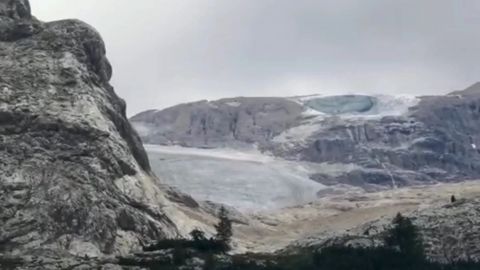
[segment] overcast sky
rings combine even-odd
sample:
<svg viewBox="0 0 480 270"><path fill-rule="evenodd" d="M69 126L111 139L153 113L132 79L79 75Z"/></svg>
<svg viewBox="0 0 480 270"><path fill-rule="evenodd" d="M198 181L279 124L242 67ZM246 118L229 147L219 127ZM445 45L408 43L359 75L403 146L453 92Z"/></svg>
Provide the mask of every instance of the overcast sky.
<svg viewBox="0 0 480 270"><path fill-rule="evenodd" d="M106 42L108 56L114 67L113 84L118 94L127 100L129 115L148 109L162 108L189 101L237 96L285 96L318 93L352 93L356 91L380 93L431 94L464 88L480 79L480 1L474 0L216 0L30 0L34 15L45 21L69 18L78 18L87 22L99 30Z"/></svg>

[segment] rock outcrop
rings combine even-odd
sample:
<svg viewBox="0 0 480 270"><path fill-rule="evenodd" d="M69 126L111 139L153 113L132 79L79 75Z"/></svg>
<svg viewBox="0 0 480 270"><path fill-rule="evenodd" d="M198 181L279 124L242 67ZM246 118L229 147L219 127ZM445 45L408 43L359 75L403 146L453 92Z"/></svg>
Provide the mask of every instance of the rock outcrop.
<svg viewBox="0 0 480 270"><path fill-rule="evenodd" d="M266 144L282 132L294 125L301 115L303 107L295 102L281 98L231 98L211 102L202 101L175 106L161 111L147 111L134 116L131 121L141 136L145 143L170 145L174 144L191 147L209 147L242 146L253 144Z"/></svg>
<svg viewBox="0 0 480 270"><path fill-rule="evenodd" d="M107 254L122 254L139 247L144 243L157 239L187 234L194 227L207 228L205 224L198 222L189 216L197 205L194 201L163 186L151 172L148 159L138 136L125 117L125 102L117 96L109 82L112 73L112 69L105 55L105 46L100 36L94 28L80 21L68 20L44 23L31 16L29 2L25 0L0 0L0 253L16 255L46 253L95 256Z"/></svg>
<svg viewBox="0 0 480 270"><path fill-rule="evenodd" d="M159 111L148 111L132 117L131 121L145 141L152 144L180 145L192 147L234 147L253 145L264 151L284 159L326 164L349 169L333 173L321 170L311 173L311 179L326 185L346 184L363 187L367 190L374 190L443 181L454 181L479 178L480 174L480 150L476 149L480 142L480 84L476 84L464 90L441 96L408 97L355 95L295 97L289 98L235 98L209 102L205 101L180 105Z"/></svg>
<svg viewBox="0 0 480 270"><path fill-rule="evenodd" d="M480 213L479 209L480 203L480 199L463 199L453 203L447 204L440 204L431 207L415 210L407 215L419 230L423 243L426 255L430 260L445 263L449 263L459 261L480 261L480 249L478 245L480 238L479 228L480 224ZM376 220L358 226L343 234L331 235L319 235L304 239L298 241L296 245L291 246L289 249L300 246L306 246L313 247L317 249L334 245L355 246L361 246L365 247L383 245L384 233L386 229L391 227L392 217L383 217Z"/></svg>
<svg viewBox="0 0 480 270"><path fill-rule="evenodd" d="M429 183L437 181L455 181L478 178L480 174L480 153L476 146L480 143L479 129L480 117L480 88L475 90L471 87L464 91L444 96L432 96L420 97L419 103L409 108L409 112L401 116L389 116L374 120L365 120L346 123L341 121L332 122L312 136L306 146L287 150L288 154L300 156L304 160L316 162L329 162L352 163L359 165L359 168L338 176L333 177L320 173L313 176L312 178L323 183L371 184L376 185L403 186L419 183Z"/></svg>

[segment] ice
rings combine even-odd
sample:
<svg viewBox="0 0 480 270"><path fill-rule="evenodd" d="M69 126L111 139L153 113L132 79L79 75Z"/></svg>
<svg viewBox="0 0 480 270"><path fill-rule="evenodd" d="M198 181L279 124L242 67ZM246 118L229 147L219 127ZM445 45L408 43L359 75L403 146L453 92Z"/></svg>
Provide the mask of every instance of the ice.
<svg viewBox="0 0 480 270"><path fill-rule="evenodd" d="M279 143L286 147L294 146L305 143L309 138L324 127L329 127L324 122L330 117L334 117L337 124L344 120L346 125L352 122L365 121L377 119L387 116L400 116L406 114L410 108L418 104L419 98L414 96L402 95L391 96L385 95L375 95L371 96L356 94L352 95L326 96L315 95L291 98L295 101L305 106L305 109L302 115L303 118L302 123L285 131L273 138L273 142Z"/></svg>
<svg viewBox="0 0 480 270"><path fill-rule="evenodd" d="M377 96L378 100L375 110L371 112L380 116L399 116L404 114L408 112L409 108L410 108L418 104L420 100L418 97L406 95L401 95L391 96L383 95L381 96Z"/></svg>
<svg viewBox="0 0 480 270"><path fill-rule="evenodd" d="M309 179L309 169L307 165L297 162L291 162L279 159L250 150L244 152L239 150L227 149L206 149L186 148L175 146L161 146L145 145L154 171L165 184L175 187L199 200L208 200L228 205L243 211L255 211L275 209L301 204L315 200L317 192L325 187Z"/></svg>
<svg viewBox="0 0 480 270"><path fill-rule="evenodd" d="M350 118L354 117L361 118L365 118L389 116L398 116L407 113L409 108L418 104L419 98L414 96L404 95L397 95L393 96L389 95L370 95L354 94L350 95L324 96L318 95L294 98L296 101L306 106L306 114L311 115L315 115L315 111L319 117L327 117L330 115L335 115L346 118Z"/></svg>
<svg viewBox="0 0 480 270"><path fill-rule="evenodd" d="M374 97L359 95L342 95L340 96L330 96L318 98L311 99L305 102L305 105L312 109L328 114L345 114L352 113L350 114L362 113L370 111L378 102L376 98Z"/></svg>

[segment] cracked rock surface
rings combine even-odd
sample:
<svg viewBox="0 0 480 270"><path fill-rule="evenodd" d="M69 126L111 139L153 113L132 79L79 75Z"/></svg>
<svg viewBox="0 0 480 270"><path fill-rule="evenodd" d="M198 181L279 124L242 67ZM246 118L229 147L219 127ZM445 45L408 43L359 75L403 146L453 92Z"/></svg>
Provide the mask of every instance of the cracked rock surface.
<svg viewBox="0 0 480 270"><path fill-rule="evenodd" d="M189 213L194 213L198 205L190 198L161 185L150 169L149 161L138 136L127 121L125 113L126 107L125 102L117 96L109 82L113 70L105 55L105 47L101 37L94 28L78 20L67 20L44 23L31 16L28 0L0 0L0 254L22 255L41 252L65 253L81 256L91 256L126 253L152 240L186 234L191 228L207 226L189 217Z"/></svg>

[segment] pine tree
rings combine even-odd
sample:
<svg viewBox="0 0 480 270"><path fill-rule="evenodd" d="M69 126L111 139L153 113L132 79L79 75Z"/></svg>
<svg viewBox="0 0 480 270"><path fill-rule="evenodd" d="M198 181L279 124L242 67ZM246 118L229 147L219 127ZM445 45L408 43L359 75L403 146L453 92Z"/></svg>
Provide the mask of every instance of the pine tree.
<svg viewBox="0 0 480 270"><path fill-rule="evenodd" d="M232 229L232 223L230 219L228 217L227 210L222 206L220 209L219 213L219 217L220 221L219 222L215 227L217 232L216 235L216 239L222 242L228 248L231 241L231 238L233 234Z"/></svg>
<svg viewBox="0 0 480 270"><path fill-rule="evenodd" d="M408 258L416 260L416 259L423 258L424 254L423 245L417 228L413 224L410 218L404 217L399 212L392 222L393 226L387 233L384 240L387 246L392 247L397 249Z"/></svg>

